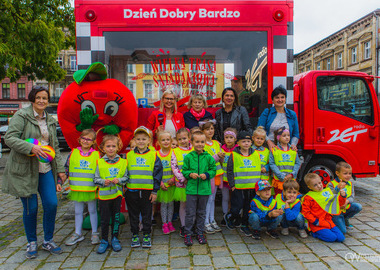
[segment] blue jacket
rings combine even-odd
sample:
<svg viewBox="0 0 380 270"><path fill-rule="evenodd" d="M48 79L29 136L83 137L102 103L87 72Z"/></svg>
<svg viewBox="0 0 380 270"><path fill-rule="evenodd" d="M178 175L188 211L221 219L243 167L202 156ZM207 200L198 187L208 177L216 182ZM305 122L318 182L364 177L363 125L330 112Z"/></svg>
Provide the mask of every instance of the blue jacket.
<svg viewBox="0 0 380 270"><path fill-rule="evenodd" d="M193 114L189 111L184 113L183 116L186 128L190 129L194 127L199 126L199 121L212 120L213 118L212 114L206 110L205 113L205 115L198 121Z"/></svg>
<svg viewBox="0 0 380 270"><path fill-rule="evenodd" d="M287 208L282 210L284 210L284 214L287 221L294 221L297 217L299 214L301 210L301 201L293 206L293 208ZM283 192L281 195L283 202L284 200L285 202Z"/></svg>
<svg viewBox="0 0 380 270"><path fill-rule="evenodd" d="M258 123L258 126L262 126L265 128L267 135L269 135L270 127L277 115L277 111L276 111L275 107L271 107L264 110L260 116ZM291 140L292 142L292 138L295 137L299 139L299 128L296 113L292 110L285 108L284 107L286 116L289 125L289 129Z"/></svg>
<svg viewBox="0 0 380 270"><path fill-rule="evenodd" d="M260 222L266 223L275 221L274 220L274 219L269 217L268 214L268 213L276 209L276 204L275 207L270 211L263 211L259 209L256 205L256 204L252 199L250 206L251 211L257 214L259 218ZM272 196L266 201L262 200L257 194L255 197L255 199L259 200L262 204L264 206L268 207L274 199Z"/></svg>

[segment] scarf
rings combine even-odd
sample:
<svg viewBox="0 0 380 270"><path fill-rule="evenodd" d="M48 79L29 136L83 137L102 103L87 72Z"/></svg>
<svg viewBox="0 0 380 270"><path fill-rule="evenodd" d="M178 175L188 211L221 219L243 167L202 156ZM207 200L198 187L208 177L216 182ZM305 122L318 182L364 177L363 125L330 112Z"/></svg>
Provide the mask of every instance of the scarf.
<svg viewBox="0 0 380 270"><path fill-rule="evenodd" d="M192 107L190 110L190 112L196 119L198 122L203 116L204 118L205 113L205 109L202 109L200 113L199 111L199 113L194 110Z"/></svg>

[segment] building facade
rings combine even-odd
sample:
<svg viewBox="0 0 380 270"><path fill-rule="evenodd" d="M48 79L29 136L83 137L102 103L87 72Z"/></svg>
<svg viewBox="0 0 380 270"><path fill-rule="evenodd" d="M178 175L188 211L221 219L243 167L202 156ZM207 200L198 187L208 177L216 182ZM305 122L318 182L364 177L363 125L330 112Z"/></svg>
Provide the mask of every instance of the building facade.
<svg viewBox="0 0 380 270"><path fill-rule="evenodd" d="M380 49L379 34L380 28L380 9L377 9L333 34L294 56L295 74L297 74L311 70L343 70L364 72L370 75L380 76ZM373 82L378 91L380 91L379 82L379 78Z"/></svg>

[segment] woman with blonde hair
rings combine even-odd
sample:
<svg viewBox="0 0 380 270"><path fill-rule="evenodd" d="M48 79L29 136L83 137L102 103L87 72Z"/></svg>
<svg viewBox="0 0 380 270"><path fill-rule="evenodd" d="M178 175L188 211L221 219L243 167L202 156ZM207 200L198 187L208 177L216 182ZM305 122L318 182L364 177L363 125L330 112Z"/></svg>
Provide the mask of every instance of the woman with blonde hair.
<svg viewBox="0 0 380 270"><path fill-rule="evenodd" d="M199 122L202 121L212 120L213 118L212 114L210 112L206 111L207 105L206 100L204 96L200 94L196 94L191 96L189 101L188 104L189 111L183 114L186 128L191 129L195 127L199 126Z"/></svg>

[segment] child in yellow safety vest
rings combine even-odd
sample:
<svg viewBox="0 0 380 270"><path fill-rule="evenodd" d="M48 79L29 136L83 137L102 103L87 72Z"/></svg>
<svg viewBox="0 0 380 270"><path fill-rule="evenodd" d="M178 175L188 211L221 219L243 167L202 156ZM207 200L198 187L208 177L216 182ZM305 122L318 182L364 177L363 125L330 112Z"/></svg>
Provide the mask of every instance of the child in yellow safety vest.
<svg viewBox="0 0 380 270"><path fill-rule="evenodd" d="M215 132L214 125L215 120L211 121L199 122L201 130L206 136L206 141L204 150L212 156L215 160L217 169L216 176L211 179L211 189L212 193L209 197L206 208L205 229L206 234L212 234L216 232L220 232L222 230L218 225L215 220L215 198L218 186L219 188L223 188L223 180L222 182L223 174L222 161L223 161L225 154L222 150L219 142L215 140L212 140Z"/></svg>
<svg viewBox="0 0 380 270"><path fill-rule="evenodd" d="M333 194L332 190L328 187L324 189L320 176L314 173L309 173L305 176L304 180L310 191L302 199L302 208L301 212L307 221L308 227L312 236L326 242L343 242L345 238L343 233L339 229L332 220L332 216L340 214L340 207L346 202L346 194L343 189L337 194Z"/></svg>
<svg viewBox="0 0 380 270"><path fill-rule="evenodd" d="M224 140L225 144L223 145L222 146L222 150L225 155L223 160L220 162L222 162L223 172L223 177L222 200L222 206L223 216L227 214L229 210L230 193L231 189L228 183L227 174L227 166L229 158L231 155L233 151L238 145L236 144L237 136L237 132L235 128L227 128L224 132ZM223 217L221 222L221 226L226 226L226 222Z"/></svg>
<svg viewBox="0 0 380 270"><path fill-rule="evenodd" d="M292 149L289 143L290 141L290 134L289 130L283 127L274 132L275 142L276 146L272 148L269 159L269 166L273 173L272 187L273 185L275 195L280 194L283 189L283 185L284 181L289 180L295 180L297 176L301 163L299 158L297 152Z"/></svg>
<svg viewBox="0 0 380 270"><path fill-rule="evenodd" d="M299 234L301 238L307 238L307 234L305 230L305 220L303 216L300 211L301 211L301 201L296 197L299 193L299 185L296 181L288 180L284 182L283 188L283 192L276 196L277 209L283 209L284 213L281 217L281 228L282 226L281 234L285 236L289 235L289 227L295 227L299 230Z"/></svg>
<svg viewBox="0 0 380 270"><path fill-rule="evenodd" d="M173 151L171 148L171 144L172 140L170 132L166 131L160 131L157 136L157 141L161 149L156 153L161 160L163 168L163 175L160 187L161 187L157 194L157 201L161 203L160 211L161 211L162 224L162 228L163 234L169 234L175 231L175 229L172 224L172 220L174 211L174 206L173 197L175 189L175 179L171 167L171 158Z"/></svg>
<svg viewBox="0 0 380 270"><path fill-rule="evenodd" d="M230 229L240 226L240 230L247 236L251 236L252 233L248 226L248 212L250 207L250 203L255 194L255 189L256 183L260 180L261 170L261 165L259 152L252 150L252 138L250 133L242 130L238 135L237 141L238 145L232 153L227 164L227 179L232 192L231 195L231 211L224 216L227 228ZM240 213L242 210L242 218ZM241 221L241 227L240 224L240 219Z"/></svg>
<svg viewBox="0 0 380 270"><path fill-rule="evenodd" d="M102 142L99 147L100 151L104 153L104 156L98 160L97 166L94 179L94 183L99 187L98 193L101 222L102 237L97 253L101 254L105 253L109 246L108 237L110 222L111 221L112 236L111 245L114 251L118 253L122 248L118 239L120 220L120 209L123 193L123 185L128 181L127 170L127 161L116 153L122 149L122 143L119 137L114 135L105 135Z"/></svg>
<svg viewBox="0 0 380 270"><path fill-rule="evenodd" d="M142 218L142 224L143 240L141 246L144 248L151 248L151 242L152 212L152 206L156 199L158 190L159 190L163 174L162 162L155 151L149 148L149 142L152 135L149 129L143 126L139 126L134 132L134 138L136 142L136 148L132 151L128 152L127 157L127 166L128 176L127 189L125 193L125 197L127 205L130 223L132 235L131 247L136 248L140 246L139 230L140 214Z"/></svg>
<svg viewBox="0 0 380 270"><path fill-rule="evenodd" d="M341 214L339 215L333 216L332 220L335 224L341 231L344 235L348 229L352 229L352 225L350 225L349 220L351 218L362 210L362 205L354 202L354 195L355 195L353 183L351 180L352 176L352 169L351 165L342 161L337 163L336 168L336 173L337 177L332 181L328 185L335 195L341 191L339 190L344 190L347 195L345 203L341 208Z"/></svg>
<svg viewBox="0 0 380 270"><path fill-rule="evenodd" d="M270 237L275 238L279 238L276 229L279 224L281 220L281 215L283 215L283 209L277 209L277 205L276 200L272 197L271 192L271 186L267 180L259 180L256 185L256 195L253 199L250 205L249 218L249 223L253 230L252 237L257 240L261 239L261 227L267 227L267 233Z"/></svg>
<svg viewBox="0 0 380 270"><path fill-rule="evenodd" d="M98 221L96 205L96 190L97 188L94 183L94 178L98 159L100 158L99 152L94 150L93 146L95 145L96 133L93 129L87 129L82 131L78 141L81 146L72 150L67 159L65 166L69 181L70 189L68 196L70 200L74 201L75 217L75 233L64 243L69 246L70 246L84 240L84 236L82 234L84 204L87 203L90 216L92 231L91 244L99 244L100 240L98 230Z"/></svg>
<svg viewBox="0 0 380 270"><path fill-rule="evenodd" d="M265 130L261 125L254 130L252 138L253 142L253 144L252 148L257 151L258 151L260 155L261 165L261 174L260 179L267 180L271 185L272 179L271 181L269 170L270 172L269 163L269 157L270 153L269 149L263 146L264 143L266 138L266 132Z"/></svg>

